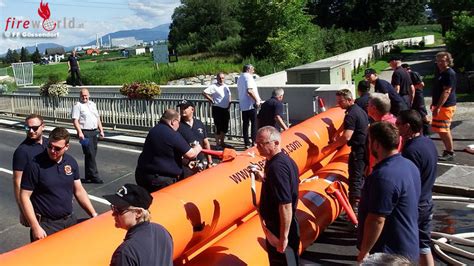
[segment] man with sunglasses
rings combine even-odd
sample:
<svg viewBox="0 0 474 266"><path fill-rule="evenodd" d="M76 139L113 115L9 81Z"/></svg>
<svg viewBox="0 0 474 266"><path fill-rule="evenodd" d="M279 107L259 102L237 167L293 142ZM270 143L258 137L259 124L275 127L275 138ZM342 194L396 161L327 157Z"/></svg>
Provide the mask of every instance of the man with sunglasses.
<svg viewBox="0 0 474 266"><path fill-rule="evenodd" d="M167 109L163 114L158 124L149 131L143 146L143 150L138 159L137 166L135 173L135 179L138 185L143 186L149 193L159 190L176 182L183 177L183 173L182 158L189 159L194 159L201 152L202 148L199 144L191 147L181 134L177 132L180 125L180 114L174 109Z"/></svg>
<svg viewBox="0 0 474 266"><path fill-rule="evenodd" d="M173 258L173 241L168 231L162 226L158 224L150 222L150 213L149 208L152 202L153 198L144 188L133 184L125 184L114 194L102 196L111 203L112 215L114 217L115 227L127 230L124 241L113 253L110 265L173 265L172 256Z"/></svg>
<svg viewBox="0 0 474 266"><path fill-rule="evenodd" d="M23 142L16 149L13 156L13 186L15 198L20 211L20 223L23 225L28 226L20 206L20 187L22 175L27 163L33 159L37 155L45 151L48 141L43 135L44 125L44 121L42 116L35 114L31 114L26 117L24 126L27 136Z"/></svg>
<svg viewBox="0 0 474 266"><path fill-rule="evenodd" d="M84 157L85 167L85 179L82 179L83 183L91 183L102 184L103 180L99 178L96 160L97 148L99 137L104 138L104 131L97 108L94 102L89 100L90 95L88 89L82 89L80 92L80 101L75 104L72 109L72 114L73 124L77 132L85 158Z"/></svg>
<svg viewBox="0 0 474 266"><path fill-rule="evenodd" d="M75 159L66 153L69 148L69 134L67 130L59 127L54 129L49 136L49 142L46 150L35 157L29 162L24 171L21 182L20 199L20 204L26 219L31 226L30 235L31 242L43 238L49 235L76 224L76 219L73 213L72 200L73 194L80 205L92 218L97 215L80 180L78 165Z"/></svg>

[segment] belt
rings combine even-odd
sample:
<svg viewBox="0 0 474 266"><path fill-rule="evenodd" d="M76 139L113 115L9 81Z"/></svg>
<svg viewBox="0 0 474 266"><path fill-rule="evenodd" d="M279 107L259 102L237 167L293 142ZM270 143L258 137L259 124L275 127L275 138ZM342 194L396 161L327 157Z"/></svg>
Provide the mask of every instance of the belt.
<svg viewBox="0 0 474 266"><path fill-rule="evenodd" d="M42 216L39 214L35 214L38 221L39 222L54 222L63 220L67 220L71 218L72 216L72 214L70 214L60 218L54 219L43 216Z"/></svg>
<svg viewBox="0 0 474 266"><path fill-rule="evenodd" d="M94 129L82 129L82 131L95 131L98 129L96 128Z"/></svg>

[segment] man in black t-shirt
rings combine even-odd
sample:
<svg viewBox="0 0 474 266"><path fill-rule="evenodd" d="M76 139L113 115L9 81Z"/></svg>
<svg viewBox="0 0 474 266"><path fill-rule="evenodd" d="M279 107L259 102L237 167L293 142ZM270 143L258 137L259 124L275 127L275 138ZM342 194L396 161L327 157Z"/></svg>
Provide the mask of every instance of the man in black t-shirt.
<svg viewBox="0 0 474 266"><path fill-rule="evenodd" d="M390 83L384 80L379 78L375 70L373 69L365 69L365 76L366 80L370 82L375 88L375 92L383 93L388 95L390 99L391 106L390 113L396 116L401 110L405 110L409 109L404 99L398 94Z"/></svg>
<svg viewBox="0 0 474 266"><path fill-rule="evenodd" d="M361 107L367 114L367 109L369 100L369 96L370 84L369 82L365 80L361 80L358 84L357 89L357 91L359 98L355 99L355 104L359 105L359 107Z"/></svg>
<svg viewBox="0 0 474 266"><path fill-rule="evenodd" d="M211 149L210 144L207 136L207 132L205 127L203 123L198 119L194 117L194 104L187 100L182 100L178 105L180 112L181 117L180 120L180 125L178 131L192 147L197 141L204 149ZM199 153L195 160L188 162L187 159L185 163L186 167L184 169L184 177L187 177L193 174L203 170L208 167L212 167L212 157L209 155L205 156L203 153Z"/></svg>
<svg viewBox="0 0 474 266"><path fill-rule="evenodd" d="M71 55L68 58L68 72L70 72L71 73L72 85L75 86L78 84L81 86L83 86L80 75L80 67L79 63L78 58L76 55L76 51L74 50L73 50ZM77 80L77 84L76 82Z"/></svg>
<svg viewBox="0 0 474 266"><path fill-rule="evenodd" d="M263 221L262 225L266 238L266 246L270 265L298 265L299 233L299 228L296 216L296 211L298 200L298 190L299 184L297 164L286 154L282 150L280 145L281 139L279 131L275 128L271 126L266 126L258 130L256 140L256 145L260 155L266 157L265 171L257 170L255 172L257 179L263 182L261 191L259 213Z"/></svg>
<svg viewBox="0 0 474 266"><path fill-rule="evenodd" d="M394 56L389 61L390 65L393 70L392 78L391 80L391 84L394 88L397 93L404 99L408 107L411 107L415 96L415 89L412 83L409 75L405 69L401 67L401 57Z"/></svg>
<svg viewBox="0 0 474 266"><path fill-rule="evenodd" d="M284 108L282 103L284 94L284 90L282 88L278 88L273 90L271 98L263 103L259 112L257 116L257 124L259 129L265 126L272 126L278 129L282 129L285 130L289 127L284 123L283 118L283 110Z"/></svg>

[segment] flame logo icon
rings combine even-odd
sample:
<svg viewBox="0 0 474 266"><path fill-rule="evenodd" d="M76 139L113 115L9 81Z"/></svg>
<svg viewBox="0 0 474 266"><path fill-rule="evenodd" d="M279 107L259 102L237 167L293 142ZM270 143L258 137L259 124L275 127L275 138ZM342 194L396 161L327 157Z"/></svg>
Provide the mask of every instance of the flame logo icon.
<svg viewBox="0 0 474 266"><path fill-rule="evenodd" d="M43 4L42 0L41 1L40 6L38 9L38 13L41 18L43 18L43 23L42 21L43 27L43 29L47 31L53 31L56 27L56 22L52 20L49 19L51 14L50 15L50 10L48 4L48 3Z"/></svg>

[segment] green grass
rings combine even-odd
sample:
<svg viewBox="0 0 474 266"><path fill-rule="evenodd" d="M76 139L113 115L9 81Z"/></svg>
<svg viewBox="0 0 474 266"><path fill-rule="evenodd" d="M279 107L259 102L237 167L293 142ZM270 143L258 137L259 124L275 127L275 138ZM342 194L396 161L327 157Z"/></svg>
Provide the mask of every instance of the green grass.
<svg viewBox="0 0 474 266"><path fill-rule="evenodd" d="M396 39L406 38L415 36L434 35L435 37L435 44L432 46L438 46L444 43L444 40L441 33L441 24L427 24L423 25L413 25L399 26L396 31L389 35L391 38Z"/></svg>

